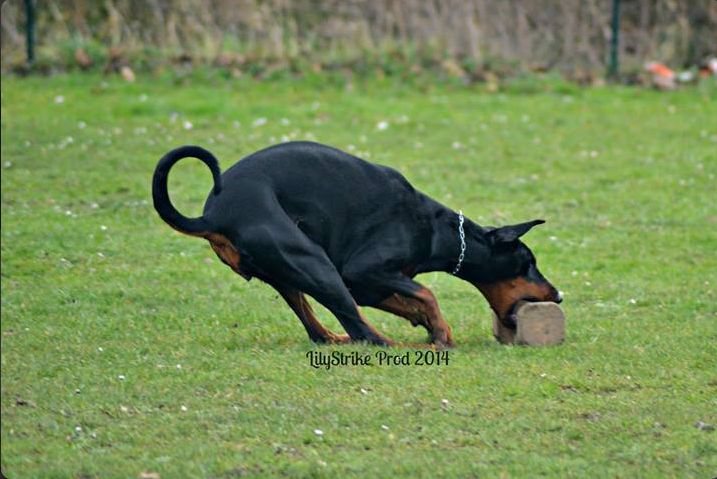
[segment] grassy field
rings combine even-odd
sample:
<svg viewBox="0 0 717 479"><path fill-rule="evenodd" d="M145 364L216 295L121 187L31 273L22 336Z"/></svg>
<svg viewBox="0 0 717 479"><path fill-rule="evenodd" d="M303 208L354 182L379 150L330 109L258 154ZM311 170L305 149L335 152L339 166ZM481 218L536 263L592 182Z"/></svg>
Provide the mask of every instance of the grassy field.
<svg viewBox="0 0 717 479"><path fill-rule="evenodd" d="M133 84L96 76L73 76L2 80L2 470L8 478L359 477L713 477L717 471L717 378L717 88L709 85L670 94L616 87L586 90L561 87L542 93L489 93L453 85L404 87L388 82L321 86L305 80L258 83L205 78L178 85L166 78L142 79ZM569 333L565 345L546 349L501 346L492 339L488 306L477 290L443 273L418 277L436 293L457 341L448 365L311 368L305 356L309 350L377 352L369 346L314 347L299 322L271 288L257 281L246 282L220 263L206 242L177 234L159 219L151 205L150 180L157 159L172 147L193 142L213 150L224 168L252 151L286 139L313 139L400 169L417 188L483 224L497 225L543 217L549 221L526 236L543 272L564 294ZM182 213L198 215L212 179L200 162L186 160L174 169L169 190ZM399 318L366 309L376 328L399 341L425 341L425 333ZM338 323L321 310L322 320L338 332Z"/></svg>

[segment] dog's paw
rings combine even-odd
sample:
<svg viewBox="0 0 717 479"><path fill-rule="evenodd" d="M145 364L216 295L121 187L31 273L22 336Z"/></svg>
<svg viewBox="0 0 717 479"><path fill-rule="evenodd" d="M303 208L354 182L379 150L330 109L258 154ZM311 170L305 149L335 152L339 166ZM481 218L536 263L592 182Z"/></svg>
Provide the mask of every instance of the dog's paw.
<svg viewBox="0 0 717 479"><path fill-rule="evenodd" d="M329 337L327 341L328 344L346 344L351 342L351 339L349 335L343 334L344 335L332 333Z"/></svg>
<svg viewBox="0 0 717 479"><path fill-rule="evenodd" d="M433 341L433 345L435 349L436 350L440 351L450 349L454 347L454 345L453 341Z"/></svg>
<svg viewBox="0 0 717 479"><path fill-rule="evenodd" d="M376 336L368 338L367 337L365 341L373 345L387 347L395 346L396 342L381 335L376 335Z"/></svg>
<svg viewBox="0 0 717 479"><path fill-rule="evenodd" d="M448 349L452 348L454 345L451 332L450 330L438 330L433 333L431 338L431 342L437 350L441 350Z"/></svg>

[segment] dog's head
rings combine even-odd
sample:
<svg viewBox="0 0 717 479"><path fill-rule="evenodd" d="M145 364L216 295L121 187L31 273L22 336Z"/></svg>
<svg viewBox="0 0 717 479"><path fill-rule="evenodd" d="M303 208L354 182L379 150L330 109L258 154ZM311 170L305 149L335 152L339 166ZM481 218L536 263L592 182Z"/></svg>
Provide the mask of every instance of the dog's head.
<svg viewBox="0 0 717 479"><path fill-rule="evenodd" d="M506 326L516 327L512 316L518 301L549 301L559 303L563 300L560 293L538 270L535 257L531 251L519 238L529 231L532 227L544 223L543 219L497 228L486 228L479 234L483 253L472 262L468 254L461 276L476 286L483 294L496 314Z"/></svg>

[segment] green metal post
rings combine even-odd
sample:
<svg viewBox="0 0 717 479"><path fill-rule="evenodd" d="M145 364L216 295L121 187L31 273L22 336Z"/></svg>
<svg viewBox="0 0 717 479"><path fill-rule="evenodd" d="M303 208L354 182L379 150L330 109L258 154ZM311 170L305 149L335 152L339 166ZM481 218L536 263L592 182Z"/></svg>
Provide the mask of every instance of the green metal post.
<svg viewBox="0 0 717 479"><path fill-rule="evenodd" d="M25 0L26 24L26 39L27 61L30 66L34 63L35 56L34 52L35 40L35 9L34 0Z"/></svg>
<svg viewBox="0 0 717 479"><path fill-rule="evenodd" d="M611 37L610 46L610 54L608 70L608 76L612 78L618 77L619 67L618 49L619 43L620 15L620 0L613 0L612 3Z"/></svg>

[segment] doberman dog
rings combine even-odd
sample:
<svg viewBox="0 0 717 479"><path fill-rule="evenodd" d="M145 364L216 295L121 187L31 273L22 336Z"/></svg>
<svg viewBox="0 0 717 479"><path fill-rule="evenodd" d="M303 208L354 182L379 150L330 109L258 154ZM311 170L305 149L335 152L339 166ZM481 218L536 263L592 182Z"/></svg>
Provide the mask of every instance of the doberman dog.
<svg viewBox="0 0 717 479"><path fill-rule="evenodd" d="M495 228L483 227L416 190L398 171L357 158L335 148L312 142L288 142L254 152L221 174L217 160L209 151L197 146L184 146L170 151L158 162L153 179L153 202L161 218L179 232L207 239L221 260L247 280L255 276L275 288L302 322L311 340L318 343L341 343L360 340L379 345L395 344L366 321L357 306L369 306L391 312L427 329L436 348L452 347L452 332L442 315L433 292L412 279L421 272L445 271L478 287L506 328L516 328L512 310L520 300L561 302L561 295L537 269L535 256L519 238L542 220ZM214 183L201 217L188 218L179 213L169 199L167 183L170 169L180 158L198 158L210 168ZM349 336L336 334L320 324L304 295L312 297L334 314Z"/></svg>

